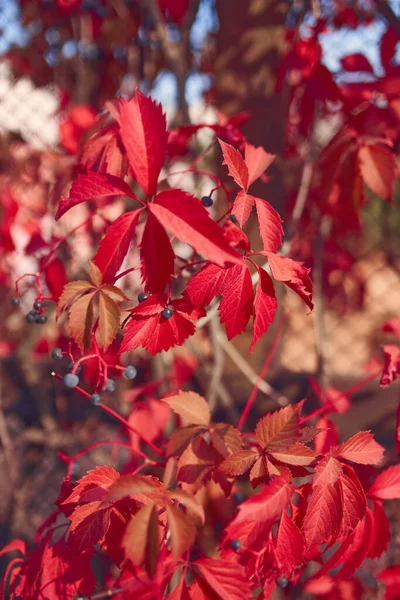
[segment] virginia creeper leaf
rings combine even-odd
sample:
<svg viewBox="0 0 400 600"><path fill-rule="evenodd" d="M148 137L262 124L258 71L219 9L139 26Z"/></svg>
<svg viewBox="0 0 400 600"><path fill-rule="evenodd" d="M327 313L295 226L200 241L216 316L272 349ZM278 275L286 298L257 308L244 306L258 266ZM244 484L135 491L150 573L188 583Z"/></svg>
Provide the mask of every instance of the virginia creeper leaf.
<svg viewBox="0 0 400 600"><path fill-rule="evenodd" d="M340 445L335 452L336 457L341 458L365 465L370 464L375 465L382 461L384 452L384 448L376 442L372 434L368 430L363 432L359 432L347 441Z"/></svg>
<svg viewBox="0 0 400 600"><path fill-rule="evenodd" d="M275 311L278 306L276 299L274 287L272 280L266 271L260 267L258 267L259 278L254 303L254 311L253 336L250 348L250 352L252 352L256 343L268 329L273 321Z"/></svg>
<svg viewBox="0 0 400 600"><path fill-rule="evenodd" d="M189 391L188 392L180 391L178 395L167 397L162 399L163 402L167 403L174 412L184 418L190 425L200 425L206 427L209 425L211 416L207 401L197 393Z"/></svg>
<svg viewBox="0 0 400 600"><path fill-rule="evenodd" d="M174 262L175 256L166 231L150 211L147 220L140 245L141 251L141 269L145 290L153 293L164 292L166 285L170 282L171 277L174 273Z"/></svg>
<svg viewBox="0 0 400 600"><path fill-rule="evenodd" d="M189 516L174 505L166 504L166 511L168 522L168 526L171 537L171 547L173 556L176 560L180 558L186 550L190 548L194 542L196 535L196 526Z"/></svg>
<svg viewBox="0 0 400 600"><path fill-rule="evenodd" d="M298 294L312 311L313 308L312 297L312 283L308 275L310 270L304 267L302 263L298 262L286 257L277 255L267 251L266 254L272 274L275 279L284 283Z"/></svg>

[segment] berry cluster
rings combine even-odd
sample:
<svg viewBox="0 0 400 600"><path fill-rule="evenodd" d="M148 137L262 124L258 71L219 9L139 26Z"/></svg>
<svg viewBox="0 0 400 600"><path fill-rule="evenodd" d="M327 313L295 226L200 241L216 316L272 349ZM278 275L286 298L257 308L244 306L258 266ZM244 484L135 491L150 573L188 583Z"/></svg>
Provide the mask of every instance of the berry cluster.
<svg viewBox="0 0 400 600"><path fill-rule="evenodd" d="M27 313L26 317L26 321L30 324L36 323L37 324L43 324L47 322L47 318L44 314L43 302L37 298L33 304L32 310ZM12 306L16 307L20 305L20 298L14 296L11 301Z"/></svg>

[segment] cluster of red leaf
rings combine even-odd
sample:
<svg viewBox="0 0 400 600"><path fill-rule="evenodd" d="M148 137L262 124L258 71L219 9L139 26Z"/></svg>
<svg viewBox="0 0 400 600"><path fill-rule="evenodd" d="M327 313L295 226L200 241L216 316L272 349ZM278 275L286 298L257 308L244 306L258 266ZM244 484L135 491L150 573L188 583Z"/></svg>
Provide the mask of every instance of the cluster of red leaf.
<svg viewBox="0 0 400 600"><path fill-rule="evenodd" d="M17 552L5 577L13 598L22 597L26 600L42 597L50 600L80 594L91 595L97 587L92 565L95 552L102 551L119 569L119 576L109 585L116 598L167 598L173 600L242 600L252 597L267 600L276 586L296 585L302 576L305 591L320 595L346 584L362 590L364 584L353 575L366 558L376 559L386 550L390 539L389 524L383 508L383 501L400 498L400 469L397 465L379 471L375 467L382 461L384 450L370 432L360 432L341 445L322 448L318 438L326 432L323 428L303 426L301 414L303 402L268 414L259 421L253 434L242 434L232 425L212 422L207 402L195 392L181 392L152 402L167 403L183 424L168 440L161 430L156 437L166 461L146 468L146 461L133 473L122 475L109 466L96 467L77 482L65 478L57 503L58 508L39 529L35 546L29 553L21 540L12 541L2 552ZM217 555L208 556L209 526L220 511L224 511ZM250 482L259 491L237 505L232 493L244 487L243 475L250 470ZM388 572L380 576L387 586L392 585ZM316 564L311 576L305 570L311 560ZM394 585L398 585L398 578L393 574ZM137 473L142 469L149 471L145 475ZM162 480L157 474L162 466Z"/></svg>

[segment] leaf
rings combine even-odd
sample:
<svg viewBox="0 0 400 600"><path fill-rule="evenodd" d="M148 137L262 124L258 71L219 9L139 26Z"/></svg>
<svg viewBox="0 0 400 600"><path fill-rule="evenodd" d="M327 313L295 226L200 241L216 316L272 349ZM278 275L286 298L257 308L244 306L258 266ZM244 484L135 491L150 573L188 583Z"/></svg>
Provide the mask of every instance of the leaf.
<svg viewBox="0 0 400 600"><path fill-rule="evenodd" d="M267 415L258 421L255 431L255 436L258 443L263 449L267 449L269 453L277 452L281 452L291 447L299 440L300 436L299 428L300 414L303 403L300 403L294 406L290 405Z"/></svg>
<svg viewBox="0 0 400 600"><path fill-rule="evenodd" d="M179 469L177 479L184 484L182 487L189 492L194 494L203 486L215 468L215 463L216 459L219 455L206 443L202 437L198 437L192 441L179 458L178 465Z"/></svg>
<svg viewBox="0 0 400 600"><path fill-rule="evenodd" d="M183 491L179 489L175 489L168 492L169 497L176 501L180 504L186 508L187 512L193 519L198 520L204 525L205 520L205 516L204 509L199 500L194 496Z"/></svg>
<svg viewBox="0 0 400 600"><path fill-rule="evenodd" d="M280 216L274 208L266 201L260 198L254 197L256 206L261 238L263 243L264 251L269 252L276 252L282 243L283 229L281 224L282 220Z"/></svg>
<svg viewBox="0 0 400 600"><path fill-rule="evenodd" d="M141 211L141 209L128 212L122 215L110 226L101 242L94 258L94 262L103 274L103 281L112 283L128 252Z"/></svg>
<svg viewBox="0 0 400 600"><path fill-rule="evenodd" d="M149 97L144 96L137 87L133 98L129 101L123 101L120 106L120 134L125 147L130 165L139 184L143 189L147 196L153 195L156 189L158 178L166 156L168 134L167 133L165 116L162 112L161 106Z"/></svg>
<svg viewBox="0 0 400 600"><path fill-rule="evenodd" d="M251 211L255 201L253 196L249 195L245 190L241 190L236 197L232 208L232 212L237 218L240 226L243 227L247 221L251 213Z"/></svg>
<svg viewBox="0 0 400 600"><path fill-rule="evenodd" d="M219 470L226 474L230 476L236 477L242 475L250 469L259 456L259 454L252 450L244 450L233 454L224 460L224 462L219 466Z"/></svg>
<svg viewBox="0 0 400 600"><path fill-rule="evenodd" d="M339 444L339 436L337 428L335 424L330 420L326 417L321 417L318 421L316 425L321 431L317 436L315 440L315 449L318 454L325 454L330 451L331 448Z"/></svg>
<svg viewBox="0 0 400 600"><path fill-rule="evenodd" d="M273 321L275 312L278 306L275 294L274 286L271 278L261 267L257 267L259 275L259 280L257 285L257 289L254 302L253 336L250 348L250 352L252 352L256 343L266 332Z"/></svg>
<svg viewBox="0 0 400 600"><path fill-rule="evenodd" d="M218 140L219 144L220 144L224 159L223 163L228 167L229 174L234 180L243 190L247 190L249 182L249 172L246 164L240 152L228 144L219 139Z"/></svg>
<svg viewBox="0 0 400 600"><path fill-rule="evenodd" d="M103 499L104 503L108 502L110 503L115 502L127 496L137 498L142 502L149 497L154 503L162 503L166 496L165 491L159 482L155 478L151 478L147 476L129 474L122 476L110 486L107 493Z"/></svg>
<svg viewBox="0 0 400 600"><path fill-rule="evenodd" d="M182 190L167 190L158 194L153 203L149 203L149 209L164 227L173 233L177 238L193 247L198 253L220 266L243 263L242 257L232 248L224 237L221 229L210 217L208 212L203 206L200 201Z"/></svg>
<svg viewBox="0 0 400 600"><path fill-rule="evenodd" d="M224 282L222 298L219 306L220 320L225 325L228 341L245 330L249 319L253 311L253 304L254 294L250 272L247 265L235 265L227 270Z"/></svg>
<svg viewBox="0 0 400 600"><path fill-rule="evenodd" d="M373 144L375 145L365 145L360 148L358 153L361 175L364 182L375 194L384 199L391 202L393 199L393 192L396 175L396 160L395 155L391 148L383 145Z"/></svg>
<svg viewBox="0 0 400 600"><path fill-rule="evenodd" d="M160 400L168 404L173 411L187 421L190 425L198 425L208 427L211 417L209 407L207 401L200 395L194 392L188 392L180 391L178 395L167 397Z"/></svg>
<svg viewBox="0 0 400 600"><path fill-rule="evenodd" d="M367 557L372 559L380 557L385 552L386 552L391 539L390 528L390 524L382 505L382 502L373 501L374 508L373 512L369 510L372 517L372 533L369 544Z"/></svg>
<svg viewBox="0 0 400 600"><path fill-rule="evenodd" d="M253 495L247 500L239 505L239 510L234 520L236 524L243 523L248 520L255 522L273 523L287 506L295 490L294 486L288 483L284 477L275 477L258 493Z"/></svg>
<svg viewBox="0 0 400 600"><path fill-rule="evenodd" d="M385 450L381 445L376 442L371 432L366 431L357 433L346 442L340 445L335 452L336 457L352 461L353 462L366 465L370 464L375 465L381 462Z"/></svg>
<svg viewBox="0 0 400 600"><path fill-rule="evenodd" d="M150 576L153 576L155 572L159 553L159 532L157 511L155 505L150 503L141 508L131 519L128 524L123 538L122 545L125 551L126 558L130 560L135 566L139 566L143 564Z"/></svg>
<svg viewBox="0 0 400 600"><path fill-rule="evenodd" d="M114 339L119 329L120 323L120 311L118 306L107 294L99 293L99 319L98 328L96 334L96 338L100 347L105 350L108 348Z"/></svg>
<svg viewBox="0 0 400 600"><path fill-rule="evenodd" d="M174 273L174 263L175 255L168 237L165 230L156 218L149 212L147 220L140 245L141 251L142 279L144 283L145 290L154 293L164 292L166 285L170 282L171 277Z"/></svg>
<svg viewBox="0 0 400 600"><path fill-rule="evenodd" d="M167 597L167 600L194 600L192 596L190 595L188 590L187 585L184 579L181 579L178 584L173 590Z"/></svg>
<svg viewBox="0 0 400 600"><path fill-rule="evenodd" d="M230 562L220 559L206 558L194 562L193 564L198 574L196 578L201 587L206 591L211 589L221 600L247 600L250 596L250 589L247 577L242 566L235 562Z"/></svg>
<svg viewBox="0 0 400 600"><path fill-rule="evenodd" d="M101 286L102 282L102 274L101 272L95 264L90 260L89 261L89 265L90 277L93 284L97 288Z"/></svg>
<svg viewBox="0 0 400 600"><path fill-rule="evenodd" d="M304 561L305 545L305 540L300 530L284 510L283 511L277 534L275 546L275 553L280 565L280 573L283 575L290 576L294 568L300 565Z"/></svg>
<svg viewBox="0 0 400 600"><path fill-rule="evenodd" d="M306 446L299 443L285 450L279 451L279 452L268 450L272 457L281 462L291 465L305 466L309 465L314 461L316 456L315 452Z"/></svg>
<svg viewBox="0 0 400 600"><path fill-rule="evenodd" d="M86 348L91 346L91 335L95 320L94 315L94 309L93 302L97 292L92 292L77 299L69 309L69 319L68 321L71 335L82 351Z"/></svg>
<svg viewBox="0 0 400 600"><path fill-rule="evenodd" d="M305 268L302 263L293 260L289 258L277 255L270 252L267 252L266 254L273 278L284 283L298 294L312 311L313 308L312 295L312 283L308 275L310 271L310 269Z"/></svg>
<svg viewBox="0 0 400 600"><path fill-rule="evenodd" d="M378 500L385 500L400 499L400 465L394 465L379 473L374 482L367 492L367 497Z"/></svg>
<svg viewBox="0 0 400 600"><path fill-rule="evenodd" d="M314 477L313 486L334 484L338 479L341 475L343 470L342 464L335 458L331 456L326 456L318 463Z"/></svg>
<svg viewBox="0 0 400 600"><path fill-rule="evenodd" d="M202 432L204 428L197 426L190 426L186 427L180 428L173 432L168 441L167 446L167 456L179 456L185 449L196 435Z"/></svg>
<svg viewBox="0 0 400 600"><path fill-rule="evenodd" d="M337 535L340 525L342 517L341 499L338 487L332 484L314 486L307 508L302 528L308 547L327 543Z"/></svg>
<svg viewBox="0 0 400 600"><path fill-rule="evenodd" d="M262 146L256 147L246 142L245 149L245 161L248 169L249 175L249 186L261 176L271 164L277 155L267 153Z"/></svg>
<svg viewBox="0 0 400 600"><path fill-rule="evenodd" d="M381 387L385 387L397 380L400 373L400 348L393 344L388 344L383 346L384 354L384 366L380 382Z"/></svg>
<svg viewBox="0 0 400 600"><path fill-rule="evenodd" d="M71 493L61 504L66 505L72 503L81 503L98 501L102 500L106 495L108 490L112 484L120 478L120 474L113 468L108 466L97 466L96 468L88 471L86 475L77 482L78 484Z"/></svg>
<svg viewBox="0 0 400 600"><path fill-rule="evenodd" d="M73 542L73 546L78 552L82 552L83 550L101 542L107 532L110 522L110 509L103 507L99 501L79 505L75 508L72 514L69 518L71 522L69 529L70 536L69 543Z"/></svg>
<svg viewBox="0 0 400 600"><path fill-rule="evenodd" d="M207 264L189 280L185 293L189 298L192 303L202 306L206 306L215 298L221 295L228 270L213 264Z"/></svg>
<svg viewBox="0 0 400 600"><path fill-rule="evenodd" d="M367 503L364 491L355 473L351 468L346 466L344 472L339 478L338 482L341 494L342 512L342 520L339 535L342 539L344 538L355 529L361 519L363 519L366 513Z"/></svg>
<svg viewBox="0 0 400 600"><path fill-rule="evenodd" d="M184 552L192 546L196 537L196 527L192 520L177 507L169 504L166 504L166 511L171 539L171 546L173 557L177 560L182 556Z"/></svg>
<svg viewBox="0 0 400 600"><path fill-rule="evenodd" d="M107 173L89 172L88 174L78 175L78 178L72 184L68 198L61 197L55 217L56 221L60 219L66 212L75 206L85 201L99 197L124 195L136 199L136 198L128 184L125 183L123 179L114 176Z"/></svg>
<svg viewBox="0 0 400 600"><path fill-rule="evenodd" d="M87 281L78 280L67 284L64 289L59 299L57 309L57 320L62 312L67 309L69 305L70 305L81 296L87 292L93 289L93 285Z"/></svg>

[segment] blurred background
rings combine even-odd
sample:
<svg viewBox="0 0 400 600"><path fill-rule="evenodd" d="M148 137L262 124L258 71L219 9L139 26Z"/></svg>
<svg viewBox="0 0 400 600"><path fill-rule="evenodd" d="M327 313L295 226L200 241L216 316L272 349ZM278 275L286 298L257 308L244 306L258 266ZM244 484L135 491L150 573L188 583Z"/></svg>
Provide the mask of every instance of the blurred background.
<svg viewBox="0 0 400 600"><path fill-rule="evenodd" d="M362 429L372 429L389 452L389 460L395 460L393 437L399 385L381 389L377 375L383 366L382 344L396 342L394 329L384 325L400 315L400 212L397 192L383 200L370 190L355 212L353 176L342 182L340 210L329 215L332 221L328 235L321 236L319 220L312 211L312 200L319 204L324 151L345 122L359 135L389 137L396 149L400 139L400 2L269 0L0 0L0 442L0 478L3 484L0 502L0 545L17 535L30 541L41 522L51 511L66 467L56 452L76 453L91 442L117 437L116 423L82 405L82 399L54 384L49 353L60 341L54 323L28 329L24 316L34 300L35 292L26 285L21 310L10 307L16 278L37 271L44 247L55 235L58 240L86 217L82 211L55 231L54 210L85 140L98 134L98 125L106 114L105 103L118 96L130 98L137 86L162 102L171 128L176 132L175 172L183 169L214 140L212 131L201 128L188 147L188 124L224 124L239 114L231 126L232 139L239 128L250 142L278 155L265 180L260 182L255 193L268 200L281 213L290 244L290 256L311 266L316 298L315 314L309 316L295 294L280 291L283 306L272 329L252 355L248 353L251 333L236 338L225 355L221 395L214 406L219 416L236 415L247 398L275 335L279 345L267 376L268 386L260 392L253 420L276 406L273 399L282 395L292 401L309 398L309 412L318 405L318 385L336 397L362 380L368 380L334 416L343 439ZM58 259L68 265L68 278L77 278L93 251L89 232L80 229L66 255ZM116 464L106 446L83 456L74 474L77 478L95 464ZM201 332L193 340L199 362L199 391L206 377L210 350ZM200 197L211 190L210 179L189 174L181 184ZM126 415L132 410L132 398L121 381L112 402ZM219 154L213 152L204 159L204 168L225 177ZM389 559L398 559L400 528ZM246 233L255 236L257 224L250 222ZM145 381L148 357L141 357ZM301 211L294 219L293 206Z"/></svg>

